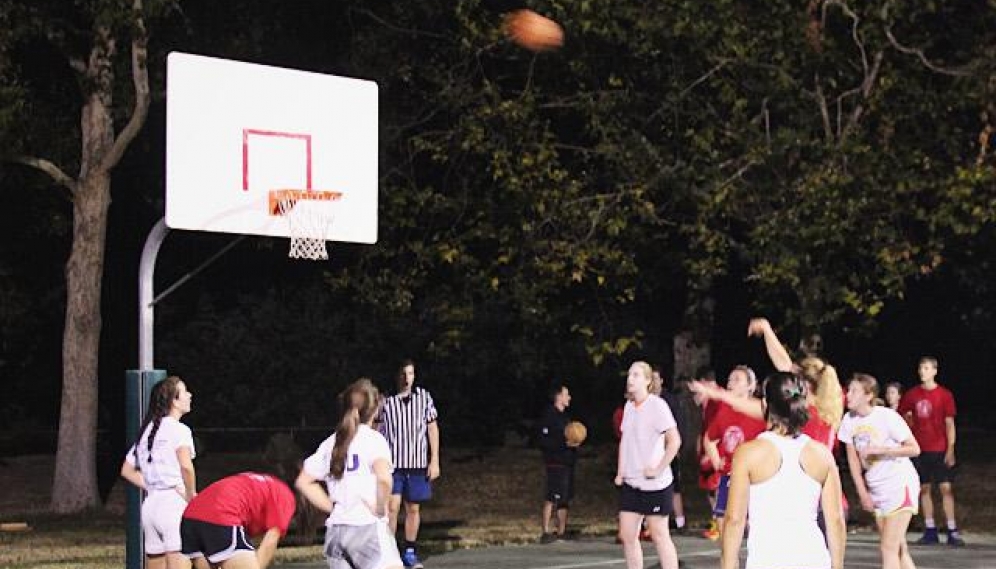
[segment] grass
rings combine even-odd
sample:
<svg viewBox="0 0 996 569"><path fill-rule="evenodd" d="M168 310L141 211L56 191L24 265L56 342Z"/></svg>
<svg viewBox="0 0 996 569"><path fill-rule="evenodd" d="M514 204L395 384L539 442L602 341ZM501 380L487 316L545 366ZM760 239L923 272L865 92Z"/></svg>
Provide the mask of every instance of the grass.
<svg viewBox="0 0 996 569"><path fill-rule="evenodd" d="M539 536L539 510L542 498L543 471L539 453L533 449L512 446L492 449L444 449L443 475L435 487L434 499L423 508L422 547L429 554L460 548L536 541ZM0 533L0 568L64 569L70 567L84 569L117 569L124 565L123 487L117 484L103 509L83 516L61 517L47 514L53 462L52 456L21 456L0 461L0 522L27 521L33 529L24 533ZM615 532L616 494L611 482L615 466L614 445L583 446L577 472L577 495L572 506L569 531L578 535L611 535ZM996 528L996 504L988 499L987 481L996 466L996 435L978 434L965 435L959 445L961 465L956 486L960 525L970 534ZM240 470L266 469L260 453L210 453L197 460L200 485ZM321 560L320 531L291 540L301 545L281 546L277 558L280 563ZM706 522L705 498L695 486L691 465L686 464L684 483L686 511L691 525L697 528ZM871 518L861 512L856 518L857 525L870 526Z"/></svg>

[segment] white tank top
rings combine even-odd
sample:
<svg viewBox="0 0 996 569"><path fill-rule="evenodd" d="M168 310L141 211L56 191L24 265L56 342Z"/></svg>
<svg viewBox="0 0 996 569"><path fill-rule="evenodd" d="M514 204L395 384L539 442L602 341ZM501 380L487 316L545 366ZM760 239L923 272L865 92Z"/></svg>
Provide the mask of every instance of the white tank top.
<svg viewBox="0 0 996 569"><path fill-rule="evenodd" d="M805 435L789 438L766 431L758 437L774 444L781 454L781 466L776 474L764 482L750 485L748 513L749 524L748 553L745 569L829 569L831 564L828 548L816 521L822 490L821 485L804 471L800 463L801 450L811 438Z"/></svg>

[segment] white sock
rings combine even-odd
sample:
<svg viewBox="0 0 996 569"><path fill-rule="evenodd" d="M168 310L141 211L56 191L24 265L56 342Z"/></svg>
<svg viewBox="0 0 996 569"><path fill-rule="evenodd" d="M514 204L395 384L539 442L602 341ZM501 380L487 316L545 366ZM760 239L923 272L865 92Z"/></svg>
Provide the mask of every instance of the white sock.
<svg viewBox="0 0 996 569"><path fill-rule="evenodd" d="M925 518L924 520L924 524L926 529L934 529L936 528L935 523L933 518Z"/></svg>
<svg viewBox="0 0 996 569"><path fill-rule="evenodd" d="M956 522L952 521L953 520L948 520L947 523L947 527L949 531L953 531L957 530L957 527Z"/></svg>
<svg viewBox="0 0 996 569"><path fill-rule="evenodd" d="M677 528L683 528L685 525L686 521L684 516L675 516L675 523Z"/></svg>

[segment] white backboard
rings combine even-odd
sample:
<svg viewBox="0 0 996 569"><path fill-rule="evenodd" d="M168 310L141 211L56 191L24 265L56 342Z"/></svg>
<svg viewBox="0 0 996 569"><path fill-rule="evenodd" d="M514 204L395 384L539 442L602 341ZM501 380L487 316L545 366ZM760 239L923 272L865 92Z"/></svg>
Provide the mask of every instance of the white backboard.
<svg viewBox="0 0 996 569"><path fill-rule="evenodd" d="M166 223L170 228L272 236L289 236L287 219L269 211L269 191L287 189L342 192L342 198L336 201L331 241L373 243L377 241L378 183L378 88L375 82L174 52L167 59Z"/></svg>

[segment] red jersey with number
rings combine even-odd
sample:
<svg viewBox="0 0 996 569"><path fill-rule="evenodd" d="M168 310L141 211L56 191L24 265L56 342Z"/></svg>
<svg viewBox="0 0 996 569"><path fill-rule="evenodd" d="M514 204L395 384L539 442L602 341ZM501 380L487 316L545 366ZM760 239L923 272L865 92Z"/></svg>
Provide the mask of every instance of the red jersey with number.
<svg viewBox="0 0 996 569"><path fill-rule="evenodd" d="M242 473L218 480L199 493L188 505L182 517L225 526L243 526L250 537L254 537L262 535L271 528L278 528L282 536L286 533L296 507L295 496L285 483L270 475L251 473Z"/></svg>
<svg viewBox="0 0 996 569"><path fill-rule="evenodd" d="M905 417L912 416L910 423L912 432L923 452L943 452L947 450L946 418L956 416L956 408L952 393L944 387L939 385L932 389L926 389L922 385L913 388L904 394L899 404L899 413Z"/></svg>
<svg viewBox="0 0 996 569"><path fill-rule="evenodd" d="M731 473L732 458L735 451L742 443L750 441L766 430L766 425L765 421L748 416L735 410L724 402L719 402L718 408L707 429L706 434L709 440L717 441L717 448L720 456L724 462L722 473L727 476Z"/></svg>

